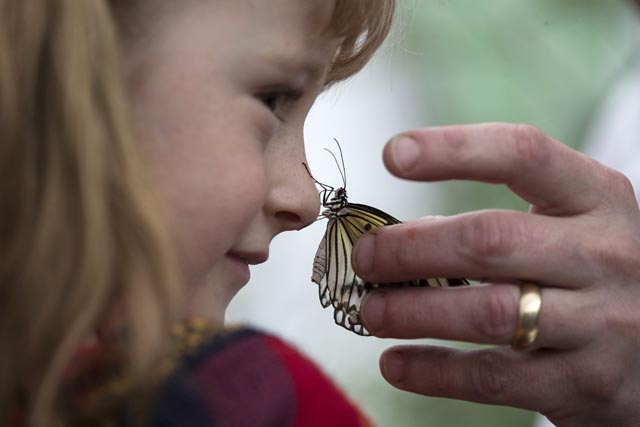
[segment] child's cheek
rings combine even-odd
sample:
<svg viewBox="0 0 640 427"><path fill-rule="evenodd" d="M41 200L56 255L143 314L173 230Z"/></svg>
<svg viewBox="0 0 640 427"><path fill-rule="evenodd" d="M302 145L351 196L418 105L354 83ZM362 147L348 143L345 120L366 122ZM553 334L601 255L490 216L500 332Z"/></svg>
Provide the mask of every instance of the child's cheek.
<svg viewBox="0 0 640 427"><path fill-rule="evenodd" d="M200 280L230 249L239 249L234 247L245 230L262 209L268 189L266 175L260 152L256 152L245 146L243 155L239 156L230 148L224 161L217 164L216 173L207 180L208 184L204 186L197 183L191 189L183 188L187 194L181 195L188 199L180 202L183 215L175 220L182 227L180 231L183 265L191 280Z"/></svg>

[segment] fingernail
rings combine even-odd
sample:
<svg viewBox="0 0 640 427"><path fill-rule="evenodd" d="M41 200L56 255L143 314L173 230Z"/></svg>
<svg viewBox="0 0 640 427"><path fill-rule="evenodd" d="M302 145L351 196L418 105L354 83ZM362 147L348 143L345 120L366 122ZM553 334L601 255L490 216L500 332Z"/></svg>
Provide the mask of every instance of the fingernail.
<svg viewBox="0 0 640 427"><path fill-rule="evenodd" d="M401 171L407 171L414 167L418 160L419 148L415 140L406 136L402 136L392 140L392 150L391 150L394 163Z"/></svg>
<svg viewBox="0 0 640 427"><path fill-rule="evenodd" d="M361 312L363 319L363 321L367 329L372 333L381 329L383 325L385 306L385 293L380 291L368 293L363 302Z"/></svg>
<svg viewBox="0 0 640 427"><path fill-rule="evenodd" d="M375 248L375 235L371 234L368 234L358 239L354 252L354 260L353 258L354 265L359 273L365 275L371 271L373 266L373 259Z"/></svg>
<svg viewBox="0 0 640 427"><path fill-rule="evenodd" d="M404 368L404 357L401 352L395 351L390 351L383 356L382 369L382 373L384 377L388 382L395 383L399 383L402 381Z"/></svg>

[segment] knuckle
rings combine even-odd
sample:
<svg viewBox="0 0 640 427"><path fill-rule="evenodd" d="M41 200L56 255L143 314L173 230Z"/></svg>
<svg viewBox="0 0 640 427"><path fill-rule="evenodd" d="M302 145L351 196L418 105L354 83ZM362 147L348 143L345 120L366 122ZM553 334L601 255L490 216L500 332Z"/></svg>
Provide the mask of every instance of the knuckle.
<svg viewBox="0 0 640 427"><path fill-rule="evenodd" d="M432 396L450 397L452 393L452 377L458 382L465 384L466 379L462 373L462 370L456 370L443 368L430 370L429 386L432 391ZM441 347L435 347L428 350L441 362L442 366L455 366L459 363L460 355L457 353L447 348Z"/></svg>
<svg viewBox="0 0 640 427"><path fill-rule="evenodd" d="M416 258L417 254L421 253L416 246L419 244L418 237L420 235L418 227L416 224L407 223L403 225L402 229L393 246L393 254L392 261L398 271L412 271L415 267Z"/></svg>
<svg viewBox="0 0 640 427"><path fill-rule="evenodd" d="M580 252L585 254L581 257L585 266L590 266L589 268L594 276L604 279L628 274L633 277L637 277L637 267L640 262L640 244L633 239L628 239L623 236L613 240L605 240L598 238L584 239L583 247Z"/></svg>
<svg viewBox="0 0 640 427"><path fill-rule="evenodd" d="M621 198L632 200L635 202L636 201L634 189L633 185L630 179L623 173L613 169L609 169L607 176L607 184L608 194Z"/></svg>
<svg viewBox="0 0 640 427"><path fill-rule="evenodd" d="M460 227L458 239L459 245L460 255L476 265L483 267L487 267L496 263L513 252L515 248L518 235L522 232L513 220L508 215L498 212L476 214L472 216Z"/></svg>
<svg viewBox="0 0 640 427"><path fill-rule="evenodd" d="M547 164L550 159L550 154L549 145L547 144L548 138L545 134L533 126L525 124L518 124L513 129L513 147L516 165L529 169L538 169Z"/></svg>
<svg viewBox="0 0 640 427"><path fill-rule="evenodd" d="M572 373L577 394L593 402L600 403L606 403L611 402L617 398L618 392L625 381L625 372L618 368L618 364L608 363L604 363L598 357L598 361L588 360L574 366Z"/></svg>
<svg viewBox="0 0 640 427"><path fill-rule="evenodd" d="M600 328L611 336L616 338L619 343L634 342L637 338L637 325L640 324L640 314L636 308L635 299L626 298L622 295L616 296L618 300L615 304L616 310L601 310L598 317Z"/></svg>
<svg viewBox="0 0 640 427"><path fill-rule="evenodd" d="M513 300L509 296L507 292L501 292L496 290L496 292L487 292L487 297L482 299L479 304L475 305L473 316L474 321L473 325L481 336L487 337L493 341L499 343L509 338L513 335L513 329L516 307Z"/></svg>
<svg viewBox="0 0 640 427"><path fill-rule="evenodd" d="M507 375L503 369L505 362L502 356L493 351L481 352L475 363L472 364L469 371L469 383L471 387L471 391L480 401L489 402L500 402L507 393L508 383Z"/></svg>

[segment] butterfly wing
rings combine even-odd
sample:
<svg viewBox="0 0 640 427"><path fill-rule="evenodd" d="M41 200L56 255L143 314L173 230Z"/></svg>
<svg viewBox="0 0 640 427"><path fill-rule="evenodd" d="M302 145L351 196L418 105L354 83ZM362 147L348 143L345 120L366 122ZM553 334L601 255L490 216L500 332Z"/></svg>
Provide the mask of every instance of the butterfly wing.
<svg viewBox="0 0 640 427"><path fill-rule="evenodd" d="M318 284L319 294L319 298L323 307L324 308L328 307L331 303L329 294L327 276L327 260L328 256L327 249L327 244L326 242L330 233L331 224L330 223L322 239L315 256L313 265L312 282Z"/></svg>
<svg viewBox="0 0 640 427"><path fill-rule="evenodd" d="M420 280L379 284L366 282L354 273L351 263L351 253L354 245L358 238L374 228L401 223L396 218L376 208L367 205L347 203L345 207L333 213L328 223L327 230L314 259L314 267L312 281L318 284L321 304L325 307L331 304L334 308L334 319L337 324L360 335L366 336L370 335L360 320L360 309L363 298L371 288L386 287L435 286L439 287L463 285L469 283L463 279L455 279L433 278Z"/></svg>
<svg viewBox="0 0 640 427"><path fill-rule="evenodd" d="M375 228L400 223L400 221L388 214L378 209L366 205L356 204L348 204L336 215L336 220L339 236L337 248L343 253L339 256L343 259L344 267L350 272L344 275L348 280L336 283L334 298L338 304L334 304L334 319L337 324L358 334L368 336L369 332L364 327L360 319L360 309L362 300L366 294L374 285L365 281L356 275L352 268L351 261L351 254L354 244L362 235Z"/></svg>
<svg viewBox="0 0 640 427"><path fill-rule="evenodd" d="M354 285L358 281L363 281L355 275L351 266L350 257L352 246L345 237L345 231L338 219L332 218L328 223L326 232L317 251L314 261L312 279L319 287L319 296L322 306L325 308L332 304L335 310L339 308L339 300L336 296L344 286Z"/></svg>

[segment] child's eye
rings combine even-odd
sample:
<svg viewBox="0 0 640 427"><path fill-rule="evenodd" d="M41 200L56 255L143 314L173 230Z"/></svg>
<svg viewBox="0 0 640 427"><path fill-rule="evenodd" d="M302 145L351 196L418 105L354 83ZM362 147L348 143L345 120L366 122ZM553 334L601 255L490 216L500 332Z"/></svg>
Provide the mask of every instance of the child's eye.
<svg viewBox="0 0 640 427"><path fill-rule="evenodd" d="M289 106L299 100L302 96L302 91L300 90L288 88L284 88L280 89L273 89L257 94L256 96L276 117L282 121L284 121L284 113Z"/></svg>

